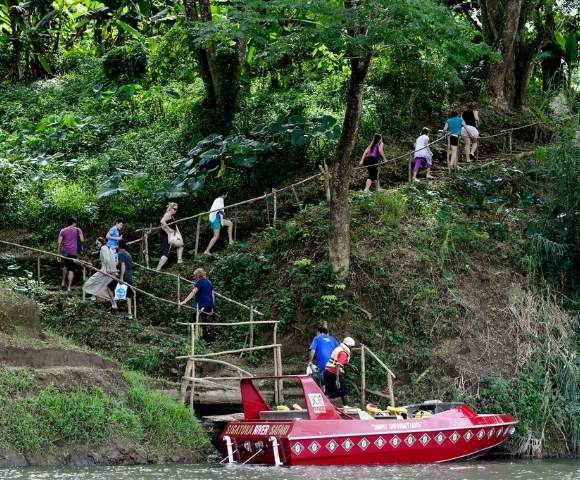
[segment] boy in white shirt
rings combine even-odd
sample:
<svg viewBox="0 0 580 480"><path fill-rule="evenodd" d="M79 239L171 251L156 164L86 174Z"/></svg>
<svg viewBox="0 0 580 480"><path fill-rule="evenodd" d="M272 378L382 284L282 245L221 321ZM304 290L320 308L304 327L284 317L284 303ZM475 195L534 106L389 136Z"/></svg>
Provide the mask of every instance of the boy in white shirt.
<svg viewBox="0 0 580 480"><path fill-rule="evenodd" d="M429 179L435 178L430 174L432 166L432 152L428 146L430 142L429 136L430 130L427 128L423 128L420 136L416 139L414 157L413 180L416 181L417 174L422 166L427 166L427 171L426 178Z"/></svg>
<svg viewBox="0 0 580 480"><path fill-rule="evenodd" d="M229 242L230 245L234 243L233 238L233 224L231 221L224 218L225 214L225 208L224 201L228 194L228 190L222 187L219 191L219 196L214 200L210 209L209 218L210 227L213 229L213 236L208 245L204 253L208 255L220 236L221 228L226 227L228 232Z"/></svg>

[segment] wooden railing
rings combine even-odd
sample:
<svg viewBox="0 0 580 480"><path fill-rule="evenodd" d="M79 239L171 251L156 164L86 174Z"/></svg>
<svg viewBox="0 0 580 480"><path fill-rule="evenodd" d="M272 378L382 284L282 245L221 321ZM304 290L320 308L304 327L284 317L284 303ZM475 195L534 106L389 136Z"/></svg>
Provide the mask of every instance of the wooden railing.
<svg viewBox="0 0 580 480"><path fill-rule="evenodd" d="M369 393L386 398L389 400L391 406L395 406L395 399L393 381L396 377L389 367L367 346L363 344L360 345L361 359L361 373L360 371L361 385L360 393L361 401L361 408L366 409L366 394ZM366 356L367 352L387 374L387 382L388 396L380 392L366 389Z"/></svg>

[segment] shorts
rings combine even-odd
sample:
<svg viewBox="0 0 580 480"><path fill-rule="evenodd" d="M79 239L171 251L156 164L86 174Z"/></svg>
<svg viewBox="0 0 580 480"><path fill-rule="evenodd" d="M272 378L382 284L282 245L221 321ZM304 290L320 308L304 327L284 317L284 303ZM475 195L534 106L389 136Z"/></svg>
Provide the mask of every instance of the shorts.
<svg viewBox="0 0 580 480"><path fill-rule="evenodd" d="M340 397L344 397L348 395L348 391L346 385L344 377L341 378L340 384L340 388L336 388L336 374L325 370L324 373L324 383L325 393L327 397L332 398Z"/></svg>
<svg viewBox="0 0 580 480"><path fill-rule="evenodd" d="M209 222L211 228L215 230L220 230L222 227L222 223L221 214L217 213L214 219L214 220Z"/></svg>
<svg viewBox="0 0 580 480"><path fill-rule="evenodd" d="M167 257L169 257L171 252L171 245L169 244L168 235L164 232L159 234L160 239L161 243L161 255Z"/></svg>
<svg viewBox="0 0 580 480"><path fill-rule="evenodd" d="M432 166L432 162L431 158L423 157L415 157L414 169L413 169L416 174L420 169L420 168L425 166L430 169Z"/></svg>
<svg viewBox="0 0 580 480"><path fill-rule="evenodd" d="M459 137L456 135L450 135L450 146L458 146L459 144Z"/></svg>
<svg viewBox="0 0 580 480"><path fill-rule="evenodd" d="M363 163L367 168L368 173L367 177L372 181L378 180L378 167L379 159L375 157L371 156L364 157Z"/></svg>
<svg viewBox="0 0 580 480"><path fill-rule="evenodd" d="M106 287L114 293L117 286L119 282L116 280L112 280ZM133 298L134 293L132 288L127 283L128 287L126 295L127 298ZM126 283L128 282L123 282Z"/></svg>
<svg viewBox="0 0 580 480"><path fill-rule="evenodd" d="M63 262L64 266L68 271L75 272L78 270L78 266L74 261L77 257L76 255L72 255L64 253L63 252L62 256L67 258L63 258Z"/></svg>

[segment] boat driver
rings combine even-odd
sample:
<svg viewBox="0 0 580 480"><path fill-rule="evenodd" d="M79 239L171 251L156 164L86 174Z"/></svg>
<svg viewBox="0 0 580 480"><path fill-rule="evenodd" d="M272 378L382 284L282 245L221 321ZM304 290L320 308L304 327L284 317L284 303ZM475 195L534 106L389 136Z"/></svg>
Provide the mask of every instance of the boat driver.
<svg viewBox="0 0 580 480"><path fill-rule="evenodd" d="M345 382L342 378L345 366L349 363L351 355L350 348L355 346L355 341L350 337L345 337L341 344L333 350L331 356L326 365L324 372L325 393L330 398L341 397L342 403L345 408L348 404L348 393Z"/></svg>

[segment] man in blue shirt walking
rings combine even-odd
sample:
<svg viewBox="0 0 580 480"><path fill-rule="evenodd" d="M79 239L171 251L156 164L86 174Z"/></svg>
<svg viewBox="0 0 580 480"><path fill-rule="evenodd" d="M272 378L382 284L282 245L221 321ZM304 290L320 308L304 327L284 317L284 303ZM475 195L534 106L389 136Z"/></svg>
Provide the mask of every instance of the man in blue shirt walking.
<svg viewBox="0 0 580 480"><path fill-rule="evenodd" d="M327 363L329 360L333 351L340 344L333 336L329 335L328 330L325 326L318 327L318 332L312 341L309 348L309 362L308 364L309 370L313 370L312 368L314 360L316 357L320 378L320 383L324 391L324 384L323 373Z"/></svg>

